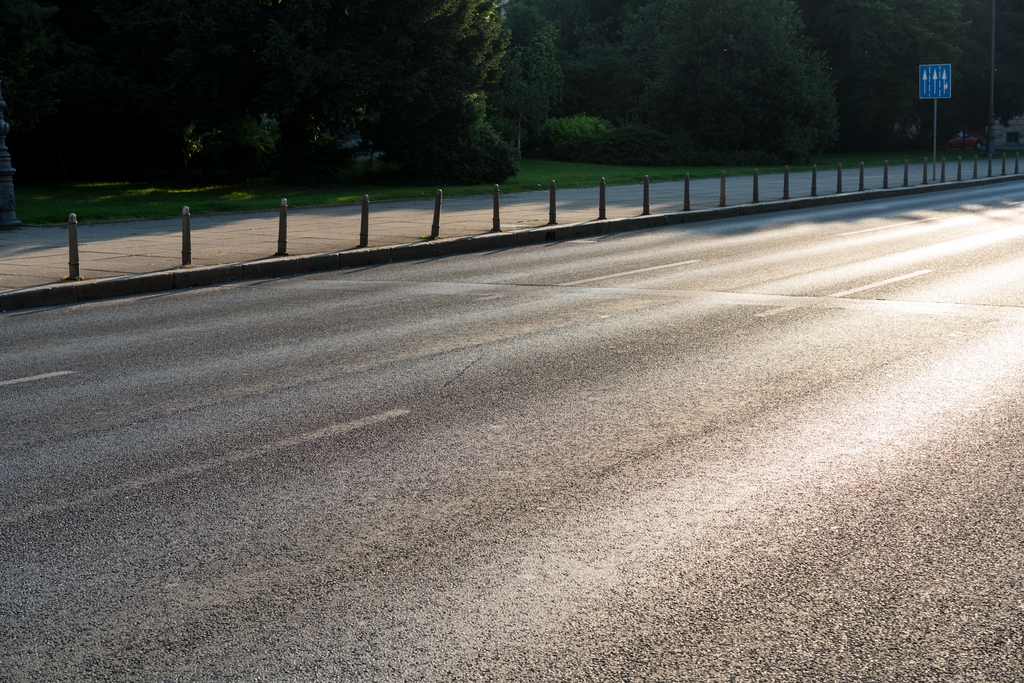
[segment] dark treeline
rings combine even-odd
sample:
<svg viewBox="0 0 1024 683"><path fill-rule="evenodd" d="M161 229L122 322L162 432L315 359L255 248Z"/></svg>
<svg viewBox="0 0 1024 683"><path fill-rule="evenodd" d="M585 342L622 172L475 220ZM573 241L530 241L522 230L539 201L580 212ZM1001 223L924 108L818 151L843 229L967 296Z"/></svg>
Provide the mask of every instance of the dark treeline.
<svg viewBox="0 0 1024 683"><path fill-rule="evenodd" d="M176 176L275 177L292 182L329 180L359 157L376 159L391 176L454 182L498 182L516 173L521 153L612 163L764 163L804 159L824 149L876 150L897 144L925 144L931 132L931 103L917 100L916 71L918 63L953 62L954 98L940 106L939 140L963 128L980 130L987 116L990 0L494 0L62 0L0 0L0 73L14 131L8 140L21 178L38 180L166 178ZM996 112L1002 120L1024 112L1024 0L999 0ZM901 131L917 131L916 142L893 134Z"/></svg>

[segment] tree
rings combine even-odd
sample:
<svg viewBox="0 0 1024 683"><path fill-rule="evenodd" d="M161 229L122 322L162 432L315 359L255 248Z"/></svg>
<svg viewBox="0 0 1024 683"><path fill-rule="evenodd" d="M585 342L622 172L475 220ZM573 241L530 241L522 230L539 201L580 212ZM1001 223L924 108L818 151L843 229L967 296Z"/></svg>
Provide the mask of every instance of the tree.
<svg viewBox="0 0 1024 683"><path fill-rule="evenodd" d="M778 158L801 158L825 147L834 139L836 127L836 107L825 57L809 49L795 5L786 0L665 0L651 48L656 56L645 96L653 125L666 134L687 134L699 150L761 151Z"/></svg>
<svg viewBox="0 0 1024 683"><path fill-rule="evenodd" d="M361 127L390 162L399 165L403 173L421 178L444 179L460 182L500 182L519 169L514 150L497 135L486 120L486 95L483 87L498 80L502 55L508 44L509 35L494 0L379 0L361 5L369 22L361 37L364 58L375 66L368 80L365 120Z"/></svg>
<svg viewBox="0 0 1024 683"><path fill-rule="evenodd" d="M991 35L991 0L965 0L961 24L965 27L965 42L960 58L954 62L953 81L953 98L946 107L940 106L940 112L949 132L955 132L964 127L972 131L983 130L988 118ZM1000 0L997 5L995 110L997 118L1005 122L1024 113L1024 0Z"/></svg>
<svg viewBox="0 0 1024 683"><path fill-rule="evenodd" d="M5 116L17 132L27 132L37 125L44 116L53 112L59 101L58 90L60 71L52 63L58 51L59 38L49 20L57 9L43 6L29 0L0 0L0 15L3 19L3 29L0 33L0 78L9 107Z"/></svg>
<svg viewBox="0 0 1024 683"><path fill-rule="evenodd" d="M826 52L834 74L841 126L839 144L848 149L875 149L883 147L892 133L894 124L910 125L921 120L916 79L919 64L956 62L960 56L966 25L961 15L962 0L798 0L817 48Z"/></svg>
<svg viewBox="0 0 1024 683"><path fill-rule="evenodd" d="M562 72L557 60L555 42L557 31L553 23L549 22L532 6L512 2L506 9L506 23L511 33L511 44L502 61L503 73L499 86L491 98L491 105L494 111L510 119L514 127L516 151L521 158L524 121L534 134L542 128L552 108L560 97L562 82Z"/></svg>

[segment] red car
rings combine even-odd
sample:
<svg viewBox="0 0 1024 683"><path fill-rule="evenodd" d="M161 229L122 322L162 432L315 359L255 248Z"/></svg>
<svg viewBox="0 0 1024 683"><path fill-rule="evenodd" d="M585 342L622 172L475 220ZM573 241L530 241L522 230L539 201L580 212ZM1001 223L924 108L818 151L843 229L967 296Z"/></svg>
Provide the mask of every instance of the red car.
<svg viewBox="0 0 1024 683"><path fill-rule="evenodd" d="M975 149L977 150L984 149L986 145L986 139L984 135L976 135L972 134L965 137L961 135L950 139L948 143L948 149Z"/></svg>

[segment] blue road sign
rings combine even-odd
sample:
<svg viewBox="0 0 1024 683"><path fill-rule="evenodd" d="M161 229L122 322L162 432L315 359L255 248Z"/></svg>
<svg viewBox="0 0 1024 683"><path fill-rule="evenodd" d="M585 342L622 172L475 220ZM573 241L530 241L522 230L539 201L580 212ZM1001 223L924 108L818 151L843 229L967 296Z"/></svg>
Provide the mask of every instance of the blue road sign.
<svg viewBox="0 0 1024 683"><path fill-rule="evenodd" d="M919 65L919 99L946 99L951 97L951 64L932 64L930 65Z"/></svg>

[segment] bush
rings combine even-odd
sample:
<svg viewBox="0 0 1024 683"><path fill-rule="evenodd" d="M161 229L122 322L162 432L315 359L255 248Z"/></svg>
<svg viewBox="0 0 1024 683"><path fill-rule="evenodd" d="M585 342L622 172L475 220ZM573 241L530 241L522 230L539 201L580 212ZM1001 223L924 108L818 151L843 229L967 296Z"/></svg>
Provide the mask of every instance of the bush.
<svg viewBox="0 0 1024 683"><path fill-rule="evenodd" d="M383 158L384 162L395 164L398 169L397 176L422 182L431 182L467 185L486 183L500 183L519 173L519 156L514 147L502 138L488 122L480 121L470 126L452 139L438 137L418 141L414 148L411 144L403 156L398 158L389 151Z"/></svg>
<svg viewBox="0 0 1024 683"><path fill-rule="evenodd" d="M677 165L679 161L679 154L674 140L667 135L642 126L634 126L604 132L592 138L580 157L581 162L639 166L647 165L654 166L664 166Z"/></svg>
<svg viewBox="0 0 1024 683"><path fill-rule="evenodd" d="M785 161L777 154L763 150L739 150L731 151L695 149L690 137L682 132L670 136L643 126L632 126L602 133L594 137L580 155L580 162L635 166L676 166L681 165L704 166L738 166L779 165Z"/></svg>
<svg viewBox="0 0 1024 683"><path fill-rule="evenodd" d="M607 120L583 114L578 114L570 117L554 118L548 119L545 128L545 135L548 154L554 159L566 161L580 161L584 151L596 136L613 130L613 125Z"/></svg>

